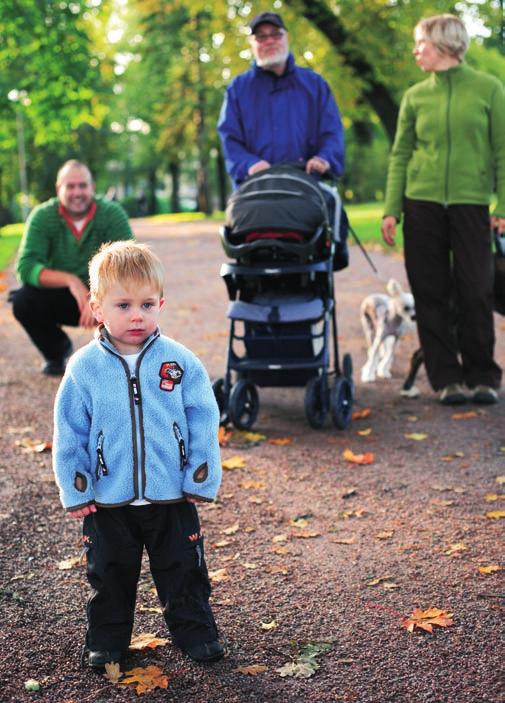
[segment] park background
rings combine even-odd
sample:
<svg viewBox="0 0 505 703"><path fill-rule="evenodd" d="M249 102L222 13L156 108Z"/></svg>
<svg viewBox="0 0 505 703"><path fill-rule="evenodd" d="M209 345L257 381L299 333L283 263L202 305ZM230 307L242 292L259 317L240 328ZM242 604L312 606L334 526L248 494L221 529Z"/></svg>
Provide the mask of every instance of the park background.
<svg viewBox="0 0 505 703"><path fill-rule="evenodd" d="M340 107L346 136L346 172L339 186L355 229L365 243L378 238L387 159L394 133L399 102L405 89L423 77L412 57L412 29L422 16L449 11L463 17L473 38L467 63L505 80L505 35L504 0L446 2L418 0L288 0L269 3L234 0L43 0L4 0L0 6L0 223L0 264L3 268L18 246L22 223L33 206L54 194L55 171L67 158L76 158L89 164L96 179L98 193L110 197L113 192L131 217L187 213L184 217L221 217L230 188L215 127L227 83L251 64L247 25L258 12L272 9L282 14L289 30L291 48L299 64L313 68L327 79Z"/></svg>

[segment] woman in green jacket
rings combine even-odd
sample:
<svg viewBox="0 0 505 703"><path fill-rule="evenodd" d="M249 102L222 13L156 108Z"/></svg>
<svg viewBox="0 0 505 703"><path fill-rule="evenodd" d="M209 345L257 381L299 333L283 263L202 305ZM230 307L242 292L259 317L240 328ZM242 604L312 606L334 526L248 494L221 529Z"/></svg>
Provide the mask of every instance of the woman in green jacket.
<svg viewBox="0 0 505 703"><path fill-rule="evenodd" d="M420 68L431 76L407 90L402 100L395 139L389 163L382 234L386 244L394 245L396 226L403 212L404 249L407 274L415 300L418 330L429 380L434 390L440 391L440 403L451 405L467 401L466 385L474 403L497 403L502 370L494 361L494 328L492 304L492 263L491 226L505 232L505 90L498 79L470 68L462 60L470 42L465 27L459 18L446 14L422 19L416 27L414 55ZM493 216L489 217L489 201L495 186L498 200ZM455 317L451 298L457 310Z"/></svg>

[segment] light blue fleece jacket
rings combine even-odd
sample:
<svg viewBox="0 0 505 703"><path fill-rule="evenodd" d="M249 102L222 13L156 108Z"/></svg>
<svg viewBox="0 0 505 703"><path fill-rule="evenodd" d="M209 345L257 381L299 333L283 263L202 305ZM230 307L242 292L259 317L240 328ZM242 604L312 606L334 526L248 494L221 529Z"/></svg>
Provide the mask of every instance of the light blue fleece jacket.
<svg viewBox="0 0 505 703"><path fill-rule="evenodd" d="M195 355L182 345L156 332L145 343L137 361L135 376L131 378L127 363L103 334L75 353L70 359L55 400L53 455L54 470L62 504L69 512L93 503L102 507L116 507L128 504L138 498L143 498L152 503L169 503L184 500L185 496L194 496L207 501L214 501L221 479L221 465L218 438L219 412L207 373ZM140 427L140 452L137 447L137 414Z"/></svg>

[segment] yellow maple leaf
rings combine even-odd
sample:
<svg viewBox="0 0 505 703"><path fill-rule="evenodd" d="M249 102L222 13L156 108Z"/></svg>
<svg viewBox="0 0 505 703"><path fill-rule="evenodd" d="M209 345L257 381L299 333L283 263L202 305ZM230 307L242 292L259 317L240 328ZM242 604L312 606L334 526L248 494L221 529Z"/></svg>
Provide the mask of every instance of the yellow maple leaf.
<svg viewBox="0 0 505 703"><path fill-rule="evenodd" d="M505 494L499 494L491 493L485 495L484 498L487 502L494 502L505 499Z"/></svg>
<svg viewBox="0 0 505 703"><path fill-rule="evenodd" d="M463 543L452 543L444 553L445 555L449 556L453 556L453 555L467 550L469 548Z"/></svg>
<svg viewBox="0 0 505 703"><path fill-rule="evenodd" d="M226 460L222 464L222 468L228 470L238 469L246 467L246 461L242 456L236 455Z"/></svg>
<svg viewBox="0 0 505 703"><path fill-rule="evenodd" d="M267 667L263 665L251 665L247 666L242 666L235 669L233 671L251 676L255 676L266 671L267 671Z"/></svg>
<svg viewBox="0 0 505 703"><path fill-rule="evenodd" d="M236 439L252 443L263 441L267 439L267 438L264 434L251 432L247 431L242 431L236 430L233 434L233 439Z"/></svg>
<svg viewBox="0 0 505 703"><path fill-rule="evenodd" d="M164 689L168 689L169 679L157 666L151 665L145 668L137 667L124 673L125 678L117 684L121 686L136 685L135 689L138 695L143 695L144 693L152 691L157 688Z"/></svg>
<svg viewBox="0 0 505 703"><path fill-rule="evenodd" d="M480 573L485 575L487 574L491 574L502 570L502 567L498 565L491 565L487 566L479 566L478 569Z"/></svg>
<svg viewBox="0 0 505 703"><path fill-rule="evenodd" d="M75 557L70 557L66 559L59 562L57 568L60 570L69 570L75 567L83 564L83 561L80 556L73 556Z"/></svg>
<svg viewBox="0 0 505 703"><path fill-rule="evenodd" d="M434 625L441 627L448 627L454 624L452 619L453 614L437 608L430 608L426 610L415 608L410 616L402 618L402 626L406 628L409 632L413 632L416 627L426 631L432 633Z"/></svg>
<svg viewBox="0 0 505 703"><path fill-rule="evenodd" d="M415 441L420 441L424 440L429 437L426 433L408 433L404 434L405 438L414 440Z"/></svg>
<svg viewBox="0 0 505 703"><path fill-rule="evenodd" d="M146 649L153 649L168 644L168 639L162 638L158 638L155 634L151 633L141 633L141 634L134 636L131 640L129 647L130 650L140 651Z"/></svg>
<svg viewBox="0 0 505 703"><path fill-rule="evenodd" d="M372 428L365 428L367 429L358 430L357 433L360 436L369 436L372 432Z"/></svg>
<svg viewBox="0 0 505 703"><path fill-rule="evenodd" d="M210 571L208 575L210 580L215 583L224 581L228 580L229 577L227 573L226 568L222 568L214 571Z"/></svg>
<svg viewBox="0 0 505 703"><path fill-rule="evenodd" d="M345 449L342 455L343 459L351 463L362 465L368 465L373 463L375 457L373 453L371 452L360 454L355 454L349 449Z"/></svg>
<svg viewBox="0 0 505 703"><path fill-rule="evenodd" d="M495 520L505 518L505 511L501 510L502 511L491 511L486 513L486 517L489 519L493 519Z"/></svg>

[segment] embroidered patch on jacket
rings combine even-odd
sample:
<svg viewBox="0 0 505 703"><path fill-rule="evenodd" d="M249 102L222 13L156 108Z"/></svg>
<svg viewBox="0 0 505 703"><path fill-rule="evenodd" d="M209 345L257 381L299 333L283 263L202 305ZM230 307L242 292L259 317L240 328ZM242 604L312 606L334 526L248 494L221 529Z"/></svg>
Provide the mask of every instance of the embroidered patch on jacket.
<svg viewBox="0 0 505 703"><path fill-rule="evenodd" d="M183 376L183 370L176 361L171 361L167 362L162 362L159 373L161 378L160 385L160 390L172 391L175 385L180 384Z"/></svg>
<svg viewBox="0 0 505 703"><path fill-rule="evenodd" d="M80 492L84 492L87 488L87 480L85 476L81 473L80 472L76 472L74 480L74 485L76 489Z"/></svg>
<svg viewBox="0 0 505 703"><path fill-rule="evenodd" d="M208 467L207 463L203 463L196 469L193 475L193 479L195 483L202 483L207 479L208 475Z"/></svg>

